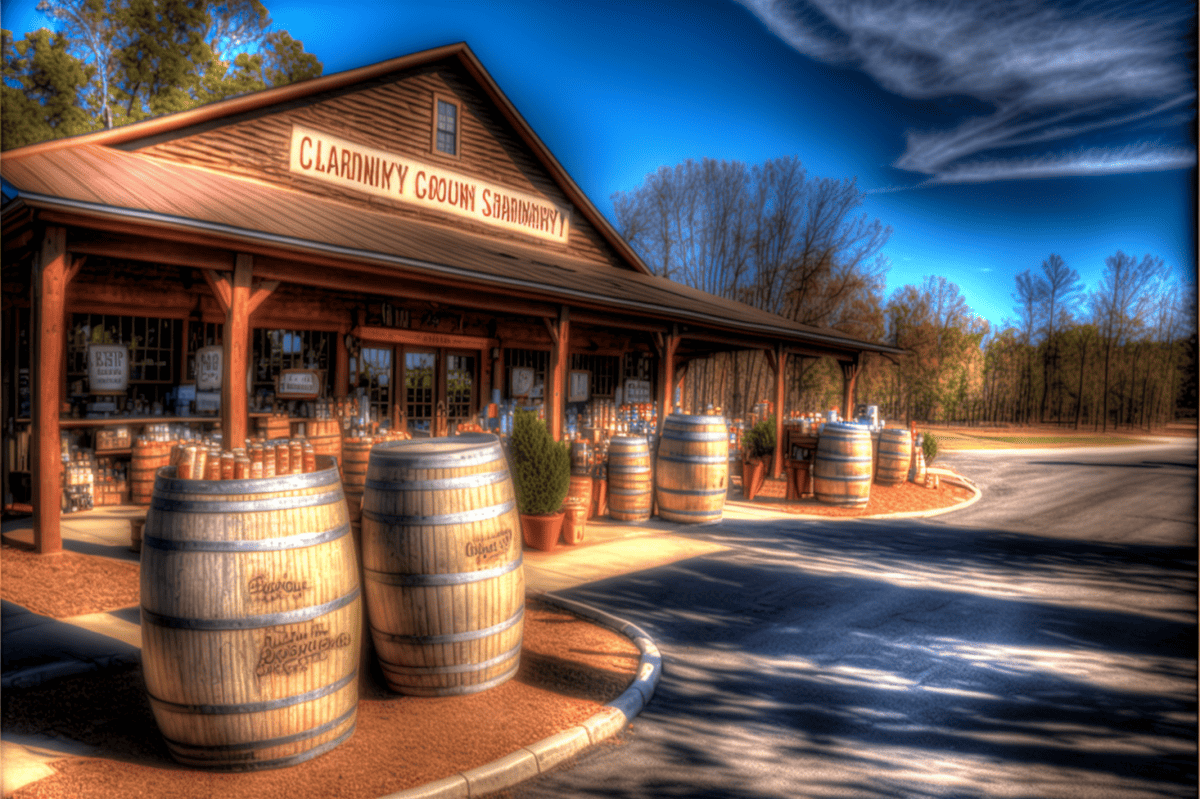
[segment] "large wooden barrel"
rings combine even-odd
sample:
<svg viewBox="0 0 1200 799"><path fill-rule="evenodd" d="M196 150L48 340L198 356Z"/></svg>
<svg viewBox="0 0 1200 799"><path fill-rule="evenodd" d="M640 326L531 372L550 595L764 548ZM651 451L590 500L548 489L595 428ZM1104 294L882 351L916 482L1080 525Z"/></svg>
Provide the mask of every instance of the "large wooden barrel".
<svg viewBox="0 0 1200 799"><path fill-rule="evenodd" d="M912 450L911 435L907 429L892 428L880 431L875 482L886 485L898 485L906 481L910 469Z"/></svg>
<svg viewBox="0 0 1200 799"><path fill-rule="evenodd" d="M133 504L145 506L150 504L153 494L157 469L169 465L171 451L176 442L172 441L155 441L142 438L138 438L133 445L130 466L129 478L131 490L131 500Z"/></svg>
<svg viewBox="0 0 1200 799"><path fill-rule="evenodd" d="M316 455L327 455L333 457L338 463L340 472L344 478L344 473L342 439L342 430L337 420L309 420L306 424L306 438L312 445Z"/></svg>
<svg viewBox="0 0 1200 799"><path fill-rule="evenodd" d="M645 438L639 437L616 436L609 440L607 473L608 477L607 500L609 516L619 521L644 521L650 519L653 499L653 486L649 445Z"/></svg>
<svg viewBox="0 0 1200 799"><path fill-rule="evenodd" d="M345 492L349 508L351 522L358 522L361 517L361 502L364 490L370 451L376 440L370 435L358 437L348 437L343 439L341 446L343 455L342 472Z"/></svg>
<svg viewBox="0 0 1200 799"><path fill-rule="evenodd" d="M522 564L522 536L510 472L497 436L488 433L465 433L458 436L378 443L371 449L362 507L362 550L366 599L373 641L385 677L391 689L408 695L439 696L479 692L509 680L517 671L522 641L525 585Z"/></svg>
<svg viewBox="0 0 1200 799"><path fill-rule="evenodd" d="M172 755L186 765L228 770L250 770L288 766L327 752L351 737L356 724L362 605L359 575L338 471L329 458L319 458L317 472L263 479L227 480L183 480L175 478L175 466L159 469L142 539L141 574L142 664L151 707Z"/></svg>
<svg viewBox="0 0 1200 799"><path fill-rule="evenodd" d="M864 426L851 423L826 423L820 434L813 467L813 488L816 499L829 504L852 507L865 505L868 501L872 476L872 449L870 431Z"/></svg>
<svg viewBox="0 0 1200 799"><path fill-rule="evenodd" d="M721 519L727 490L728 476L728 430L724 417L676 414L669 414L664 421L657 452L655 487L659 516L666 520L687 523L715 522Z"/></svg>

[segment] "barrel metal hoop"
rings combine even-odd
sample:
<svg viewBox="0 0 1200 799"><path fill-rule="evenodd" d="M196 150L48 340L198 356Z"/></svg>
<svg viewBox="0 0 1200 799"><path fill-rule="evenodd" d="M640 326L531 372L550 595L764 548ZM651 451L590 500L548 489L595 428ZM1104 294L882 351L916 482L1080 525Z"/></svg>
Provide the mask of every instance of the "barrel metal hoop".
<svg viewBox="0 0 1200 799"><path fill-rule="evenodd" d="M141 609L143 621L161 627L202 631L223 631L256 629L265 627L289 625L311 620L343 608L359 598L361 587L356 585L352 591L327 603L278 613L225 619L203 619L171 616L157 613L149 610L143 605Z"/></svg>
<svg viewBox="0 0 1200 799"><path fill-rule="evenodd" d="M313 738L335 729L353 717L357 710L357 703L353 703L349 710L337 718L307 730L285 736L269 739L230 744L194 744L163 736L166 743L177 751L196 749L202 752L230 752L260 750ZM179 752L182 756L187 757L184 752Z"/></svg>
<svg viewBox="0 0 1200 799"><path fill-rule="evenodd" d="M366 578L381 584L396 586L433 586L462 585L494 578L514 571L522 566L523 559L520 555L514 560L501 566L488 569L470 572L427 574L415 574L388 572L383 572L367 568L363 569Z"/></svg>
<svg viewBox="0 0 1200 799"><path fill-rule="evenodd" d="M444 490L474 488L502 482L509 478L509 471L504 470L429 480L416 480L398 479L391 481L382 481L368 479L364 481L364 487L384 491L411 491Z"/></svg>
<svg viewBox="0 0 1200 799"><path fill-rule="evenodd" d="M684 431L667 428L663 432L661 438L669 440L709 442L723 442L728 441L728 436L727 432L689 431Z"/></svg>
<svg viewBox="0 0 1200 799"><path fill-rule="evenodd" d="M455 525L487 520L501 516L515 508L515 499L499 504L456 513L428 516L407 516L383 514L363 508L362 517L383 524L411 527Z"/></svg>
<svg viewBox="0 0 1200 799"><path fill-rule="evenodd" d="M515 647L499 655L479 663L459 664L436 666L408 666L398 664L379 658L380 665L387 673L402 676L425 676L468 673L482 671L499 664L519 654L522 644L518 643Z"/></svg>
<svg viewBox="0 0 1200 799"><path fill-rule="evenodd" d="M191 757L175 752L177 759L186 765L201 766L213 771L248 772L288 767L317 757L339 746L351 737L356 729L356 722L336 738L305 751L287 757L265 761L238 761L212 762Z"/></svg>
<svg viewBox="0 0 1200 799"><path fill-rule="evenodd" d="M161 511L180 513L235 513L286 510L329 504L334 505L345 498L339 482L334 490L318 494L280 497L258 500L234 501L216 501L210 502L186 500L172 500L159 496L157 489L151 503L151 509Z"/></svg>
<svg viewBox="0 0 1200 799"><path fill-rule="evenodd" d="M870 482L872 478L869 473L864 475L845 476L825 475L814 475L814 480L828 480L842 482Z"/></svg>
<svg viewBox="0 0 1200 799"><path fill-rule="evenodd" d="M664 424L702 425L709 424L726 424L726 417L714 415L668 414L664 420Z"/></svg>
<svg viewBox="0 0 1200 799"><path fill-rule="evenodd" d="M382 636L393 643L415 645L433 645L455 643L476 640L490 636L508 629L521 622L524 614L524 605L514 615L499 623L486 628L455 633L432 635L408 635L380 630L372 625L372 631Z"/></svg>
<svg viewBox="0 0 1200 799"><path fill-rule="evenodd" d="M314 472L265 478L218 480L180 479L176 477L178 467L172 466L158 467L155 484L156 492L207 495L248 494L272 493L282 491L301 490L333 485L340 482L340 476L336 466Z"/></svg>
<svg viewBox="0 0 1200 799"><path fill-rule="evenodd" d="M626 474L648 474L652 469L648 466L636 466L614 465L610 462L608 466L609 473Z"/></svg>
<svg viewBox="0 0 1200 799"><path fill-rule="evenodd" d="M648 484L644 489L637 489L609 488L607 492L609 496L615 495L618 496L630 496L649 495L651 492L651 488Z"/></svg>
<svg viewBox="0 0 1200 799"><path fill-rule="evenodd" d="M313 546L336 540L351 532L351 525L347 522L331 530L280 537L254 540L197 540L193 539L177 540L148 535L143 535L142 541L144 546L164 551L199 552L245 552L289 550Z"/></svg>
<svg viewBox="0 0 1200 799"><path fill-rule="evenodd" d="M720 464L727 463L728 459L728 455L694 455L672 454L664 454L660 453L658 456L659 460L664 461L691 464Z"/></svg>
<svg viewBox="0 0 1200 799"><path fill-rule="evenodd" d="M496 677L480 683L448 687L438 687L404 686L403 691L407 694L417 696L450 696L477 693L501 684L513 677L520 666L519 662L512 668Z"/></svg>
<svg viewBox="0 0 1200 799"><path fill-rule="evenodd" d="M823 452L818 452L816 456L816 460L822 460L849 463L868 463L873 461L873 457L869 456L857 456L841 455L833 453Z"/></svg>
<svg viewBox="0 0 1200 799"><path fill-rule="evenodd" d="M453 468L477 465L493 461L504 462L504 455L498 439L494 434L465 434L459 437L464 445L463 450L450 452L431 452L415 449L423 442L419 439L412 439L375 443L370 452L369 463L385 468L418 469ZM467 449L468 438L477 438L482 446Z"/></svg>
<svg viewBox="0 0 1200 799"><path fill-rule="evenodd" d="M660 515L667 514L681 515L690 517L711 518L715 520L721 518L722 513L721 509L692 510L669 508L663 508L660 504Z"/></svg>
<svg viewBox="0 0 1200 799"><path fill-rule="evenodd" d="M247 713L255 713L278 709L315 700L337 692L357 679L359 669L355 668L349 674L330 684L297 695L259 702L236 704L221 704L217 705L176 703L148 694L150 699L171 711L202 715L231 715Z"/></svg>
<svg viewBox="0 0 1200 799"><path fill-rule="evenodd" d="M727 493L727 488L703 489L680 489L668 488L660 485L656 488L661 492L674 495L695 496L721 496Z"/></svg>

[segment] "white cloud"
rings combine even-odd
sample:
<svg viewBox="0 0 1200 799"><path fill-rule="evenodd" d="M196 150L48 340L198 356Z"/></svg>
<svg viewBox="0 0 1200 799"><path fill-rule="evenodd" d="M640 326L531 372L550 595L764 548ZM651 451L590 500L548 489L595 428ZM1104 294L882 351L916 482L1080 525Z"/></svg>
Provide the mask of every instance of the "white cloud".
<svg viewBox="0 0 1200 799"><path fill-rule="evenodd" d="M894 166L929 176L933 182L951 182L969 174L983 175L982 166L962 161L993 153L986 170L997 176L1011 163L1013 177L1033 177L1067 168L1062 174L1096 174L1103 171L1131 171L1128 158L1055 157L1034 165L1029 159L1001 157L1004 148L1070 144L1075 138L1134 124L1178 124L1178 115L1196 95L1183 51L1187 44L1186 25L1194 10L1190 4L1129 2L1125 5L1085 0L1061 9L1041 0L853 0L739 0L774 33L804 55L829 63L860 69L890 91L907 98L924 100L968 96L994 109L990 115L971 118L950 129L909 131L906 149ZM1177 168L1185 160L1176 154L1143 159L1150 169Z"/></svg>

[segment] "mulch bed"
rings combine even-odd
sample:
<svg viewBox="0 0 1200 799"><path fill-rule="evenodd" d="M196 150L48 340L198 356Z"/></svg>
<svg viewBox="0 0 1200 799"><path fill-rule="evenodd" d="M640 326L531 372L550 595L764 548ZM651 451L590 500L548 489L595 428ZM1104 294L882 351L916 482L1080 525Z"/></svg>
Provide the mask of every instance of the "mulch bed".
<svg viewBox="0 0 1200 799"><path fill-rule="evenodd" d="M5 544L0 550L0 597L42 615L59 618L114 610L139 605L139 567L136 563L68 552L51 555L39 555L24 548Z"/></svg>
<svg viewBox="0 0 1200 799"><path fill-rule="evenodd" d="M360 694L356 733L346 742L330 752L289 768L240 774L203 772L176 765L165 748L148 704L140 666L55 680L32 689L5 691L2 724L5 733L55 735L97 747L97 757L69 759L53 763L58 773L14 792L13 799L108 799L112 797L149 797L277 799L373 799L482 765L586 720L630 685L641 657L636 647L625 637L531 598L527 604L521 668L513 679L488 691L460 697L421 698L393 695L377 681Z"/></svg>
<svg viewBox="0 0 1200 799"><path fill-rule="evenodd" d="M775 510L794 514L815 515L830 517L858 517L892 513L929 511L953 506L972 497L971 491L943 480L937 489L931 489L909 482L891 486L875 483L871 485L868 502L863 506L855 508L840 507L822 503L811 497L790 501L786 500L786 482L782 479L767 479L753 501ZM740 476L733 479L736 487L732 494L734 499L743 500Z"/></svg>

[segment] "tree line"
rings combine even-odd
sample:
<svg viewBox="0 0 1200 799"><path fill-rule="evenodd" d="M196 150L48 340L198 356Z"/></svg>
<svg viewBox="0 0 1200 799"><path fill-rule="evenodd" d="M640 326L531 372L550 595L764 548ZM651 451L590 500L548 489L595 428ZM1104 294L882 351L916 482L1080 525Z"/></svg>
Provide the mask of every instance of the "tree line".
<svg viewBox="0 0 1200 799"><path fill-rule="evenodd" d="M1196 415L1196 312L1194 287L1172 283L1161 258L1117 253L1107 258L1101 283L1090 291L1057 253L1017 276L1012 294L1015 316L996 329L971 310L955 284L938 275L883 295L887 263L880 253L892 231L858 211L864 197L853 182L809 177L798 159L782 158L755 165L706 159L660 168L635 189L612 195L617 227L656 274L811 325L834 328L855 337L887 343L906 351L901 357L865 354L857 381L857 402L878 405L884 418L905 422L1050 423L1106 430L1115 426L1154 427L1182 415ZM683 406L697 413L719 408L731 417L747 419L774 397L774 375L761 351L719 354L690 364L684 380ZM792 357L787 367L788 408L809 412L842 409L842 372L832 359Z"/></svg>
<svg viewBox="0 0 1200 799"><path fill-rule="evenodd" d="M3 83L0 87L0 150L110 128L255 91L321 75L323 64L285 31L275 29L265 6L257 0L42 0L37 8L57 21L59 30L39 29L16 41L11 30L0 31L3 60Z"/></svg>

